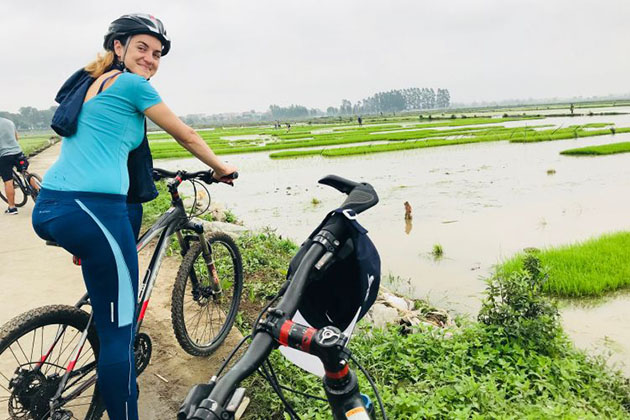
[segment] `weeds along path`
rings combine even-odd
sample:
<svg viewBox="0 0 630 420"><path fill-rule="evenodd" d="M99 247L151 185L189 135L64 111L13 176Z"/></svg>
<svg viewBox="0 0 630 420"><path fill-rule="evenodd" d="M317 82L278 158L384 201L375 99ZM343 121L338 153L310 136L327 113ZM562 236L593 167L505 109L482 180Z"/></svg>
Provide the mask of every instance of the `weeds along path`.
<svg viewBox="0 0 630 420"><path fill-rule="evenodd" d="M85 291L80 268L72 264L70 255L61 248L47 246L33 231L31 221L33 203L30 199L16 216L0 215L0 283L3 287L0 308L0 323L4 324L13 317L29 309L53 303L74 304ZM179 407L191 385L207 381L240 338L240 334L234 329L225 342L214 354L207 358L199 358L188 355L179 347L173 335L170 318L170 295L179 263L179 257L167 257L163 262L144 322L143 331L149 334L153 343L153 353L150 364L139 378L140 394L139 401L141 417L147 419L161 419L174 418ZM29 170L43 175L59 155L61 146L59 142L32 158ZM150 250L145 250L140 256L141 271L148 262Z"/></svg>

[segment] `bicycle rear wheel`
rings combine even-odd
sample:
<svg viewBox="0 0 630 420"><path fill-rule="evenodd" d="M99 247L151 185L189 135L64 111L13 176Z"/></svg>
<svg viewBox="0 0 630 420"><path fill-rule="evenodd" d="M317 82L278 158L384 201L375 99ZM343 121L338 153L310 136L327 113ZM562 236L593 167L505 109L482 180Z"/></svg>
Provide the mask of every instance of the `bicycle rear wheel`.
<svg viewBox="0 0 630 420"><path fill-rule="evenodd" d="M33 201L36 201L40 190L42 185L42 179L38 174L34 173L29 173L26 177L26 182L28 183L31 197L32 197ZM35 184L36 188L32 185L33 184Z"/></svg>
<svg viewBox="0 0 630 420"><path fill-rule="evenodd" d="M77 344L89 321L89 314L77 308L63 305L52 305L31 310L9 321L0 330L0 418L48 420L51 416L49 402L58 389L60 380L71 360ZM55 413L62 418L97 420L101 418L105 408L99 397L96 382L90 384L90 380L94 380L96 371L96 360L99 347L96 332L90 325L88 337L70 377L61 395L69 400ZM42 359L47 354L46 361L37 369ZM83 386L87 388L72 397ZM55 343L57 335L60 339Z"/></svg>
<svg viewBox="0 0 630 420"><path fill-rule="evenodd" d="M242 261L240 253L233 239L225 233L217 232L210 235L207 240L211 251L211 263L207 264L202 254L201 243L194 243L185 255L178 272L172 294L172 323L175 335L182 348L191 355L200 356L207 356L216 350L226 338L234 322L239 307L243 284ZM214 277L214 270L222 290L215 292L211 287Z"/></svg>
<svg viewBox="0 0 630 420"><path fill-rule="evenodd" d="M14 172L13 179L13 184L15 193L15 197L14 199L16 207L22 207L26 202L28 197L22 185L20 180L16 179L16 175ZM4 186L3 188L0 188L0 197L4 202L8 203L8 200L5 194Z"/></svg>

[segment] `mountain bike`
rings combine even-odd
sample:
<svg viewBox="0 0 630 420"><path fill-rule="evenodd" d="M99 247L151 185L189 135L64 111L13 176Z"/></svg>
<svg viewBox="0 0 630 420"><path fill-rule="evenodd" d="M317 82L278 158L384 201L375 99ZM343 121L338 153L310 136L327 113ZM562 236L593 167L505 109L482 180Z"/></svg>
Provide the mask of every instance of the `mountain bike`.
<svg viewBox="0 0 630 420"><path fill-rule="evenodd" d="M323 385L334 419L368 420L374 418L374 407L368 397L360 393L357 376L348 366L348 360L352 360L358 365L347 347L348 339L336 326L325 326L318 329L296 323L292 319L299 307L309 283L320 280L326 268L345 248L349 234L345 218L351 218L375 205L378 201L378 197L372 186L366 183L358 183L331 174L319 181L349 195L342 205L342 213L335 212L311 237L312 241L299 251L305 251L293 274L281 288L277 296L263 310L254 325L252 334L242 340L209 383L196 385L189 392L178 413L178 420L234 420L236 412L244 399L245 389L238 386L242 381L258 370L269 382L284 404L290 419L300 419L283 394L284 386L280 385L268 358L272 350L280 346L286 346L319 357L324 367ZM252 342L240 359L221 377L222 372L241 345L250 337ZM387 418L374 383L365 370L359 365L373 387L381 408L382 418ZM345 212L353 210L355 215Z"/></svg>
<svg viewBox="0 0 630 420"><path fill-rule="evenodd" d="M16 207L22 207L27 201L29 196L35 201L41 187L42 179L38 174L28 172L25 158L23 159L20 157L16 163L16 165L20 170L18 171L14 166L13 171L13 184L15 192L15 203ZM4 190L0 188L0 197L3 201L9 203L4 193Z"/></svg>
<svg viewBox="0 0 630 420"><path fill-rule="evenodd" d="M172 206L138 239L137 246L139 252L157 237L157 242L139 289L136 311L137 322L134 346L136 368L138 375L147 367L152 353L152 344L149 335L140 330L161 263L168 248L171 235L176 234L183 259L178 271L172 293L172 324L178 341L184 350L193 355L207 355L213 352L226 338L234 322L240 302L243 280L241 255L233 239L225 233L217 232L205 236L203 224L191 218L208 210L210 203L199 213L187 212L176 188L184 181L190 181L196 190L198 184L207 190L200 181L210 184L216 182L211 171L188 173L184 171L171 172L154 168L155 179L171 178L168 185ZM37 308L16 317L0 328L0 417L12 419L58 420L79 419L100 419L106 409L99 396L96 368L99 344L91 313L81 309L91 303L86 293L74 306L54 305Z"/></svg>

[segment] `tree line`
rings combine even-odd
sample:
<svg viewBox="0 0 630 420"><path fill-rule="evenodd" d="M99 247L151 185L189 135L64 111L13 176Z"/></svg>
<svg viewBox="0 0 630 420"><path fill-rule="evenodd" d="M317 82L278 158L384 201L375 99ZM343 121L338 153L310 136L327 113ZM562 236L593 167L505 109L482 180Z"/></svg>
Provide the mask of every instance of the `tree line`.
<svg viewBox="0 0 630 420"><path fill-rule="evenodd" d="M343 99L339 107L328 107L326 112L314 108L310 109L301 105L292 105L285 107L272 104L266 112L260 114L253 111L226 118L220 114L216 116L209 116L201 114L190 115L181 118L188 124L197 125L207 123L228 122L225 120L246 121L279 120L296 119L314 117L326 115L341 115L374 114L382 112L390 113L408 110L419 110L439 108L448 108L450 104L450 94L448 89L418 88L409 88L398 90L391 90L387 92L379 92L354 104L347 99ZM0 116L12 120L18 130L48 130L57 105L44 110L39 110L33 107L28 106L19 108L18 113L0 111ZM149 123L150 128L155 128L154 124Z"/></svg>
<svg viewBox="0 0 630 420"><path fill-rule="evenodd" d="M6 118L12 121L15 125L17 130L42 130L49 129L53 115L58 106L53 106L45 110L39 110L33 107L28 106L26 107L21 107L18 111L18 113L13 113L2 111L0 111L0 117Z"/></svg>
<svg viewBox="0 0 630 420"><path fill-rule="evenodd" d="M379 92L367 98L360 100L354 105L348 99L343 99L339 107L328 107L326 113L329 115L371 114L383 112L398 112L408 110L417 110L443 108L448 108L450 105L450 92L446 89L437 88L437 92L432 88L405 88L407 89L393 90L385 92Z"/></svg>

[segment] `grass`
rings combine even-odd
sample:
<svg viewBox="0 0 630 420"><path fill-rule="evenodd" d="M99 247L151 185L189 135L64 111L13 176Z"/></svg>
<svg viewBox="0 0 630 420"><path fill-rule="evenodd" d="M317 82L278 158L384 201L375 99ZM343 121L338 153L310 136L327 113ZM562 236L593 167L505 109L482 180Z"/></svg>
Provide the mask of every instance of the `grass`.
<svg viewBox="0 0 630 420"><path fill-rule="evenodd" d="M171 202L171 198L167 190L166 182L163 180L155 183L159 195L153 200L143 204L142 224L142 228L141 232L143 232L155 222L164 212L170 208Z"/></svg>
<svg viewBox="0 0 630 420"><path fill-rule="evenodd" d="M561 297L597 297L609 292L630 286L630 232L617 232L579 243L542 250L536 254L543 265L548 271L549 278L543 288L546 293ZM522 263L525 254L519 254L500 265L499 271L510 273L516 271Z"/></svg>
<svg viewBox="0 0 630 420"><path fill-rule="evenodd" d="M28 156L40 151L45 148L49 145L49 136L21 136L18 141L19 144L22 149L23 153Z"/></svg>
<svg viewBox="0 0 630 420"><path fill-rule="evenodd" d="M564 155L580 156L589 155L606 155L630 152L630 142L623 142L621 143L617 143L595 146L591 146L579 148L570 149L559 152Z"/></svg>
<svg viewBox="0 0 630 420"><path fill-rule="evenodd" d="M480 324L469 323L447 339L441 331L435 330L401 336L395 326L384 330L370 329L354 337L350 347L354 354L375 380L390 419L535 419L564 418L568 419L629 418L628 413L624 407L628 398L627 382L619 375L610 373L601 361L593 361L567 344L566 351L558 355L542 355L520 346L507 344L502 336ZM270 391L268 385L258 376L253 376L248 386L251 403L244 419L282 419L281 403ZM270 358L281 383L301 391L324 397L319 379L305 373L274 352ZM299 415L309 419L330 419L328 404L285 393ZM359 374L361 391L369 395L376 405L374 394L366 380Z"/></svg>

